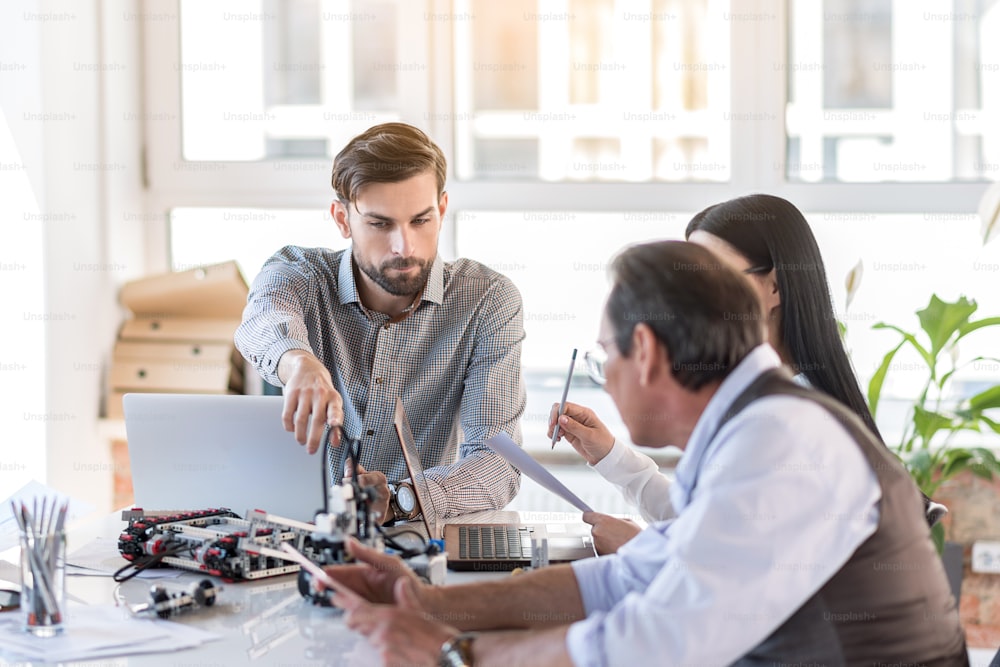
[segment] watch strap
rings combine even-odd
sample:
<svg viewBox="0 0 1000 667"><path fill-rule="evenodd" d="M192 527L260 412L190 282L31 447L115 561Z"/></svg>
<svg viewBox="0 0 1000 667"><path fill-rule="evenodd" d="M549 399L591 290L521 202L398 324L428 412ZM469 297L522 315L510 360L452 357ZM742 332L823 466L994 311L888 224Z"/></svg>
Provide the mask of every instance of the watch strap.
<svg viewBox="0 0 1000 667"><path fill-rule="evenodd" d="M478 633L462 633L444 642L442 646L439 661L440 667L474 667L472 645Z"/></svg>

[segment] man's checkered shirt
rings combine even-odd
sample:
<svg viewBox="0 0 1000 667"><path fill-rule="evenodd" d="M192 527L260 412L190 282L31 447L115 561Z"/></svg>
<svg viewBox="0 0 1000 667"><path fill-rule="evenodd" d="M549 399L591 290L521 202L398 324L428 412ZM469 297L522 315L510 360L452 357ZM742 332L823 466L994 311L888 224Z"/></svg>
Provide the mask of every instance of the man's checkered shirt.
<svg viewBox="0 0 1000 667"><path fill-rule="evenodd" d="M524 337L522 303L519 291L507 277L466 258L447 263L436 257L420 300L407 318L391 323L388 315L364 309L358 296L350 249L340 251L286 246L269 259L254 282L234 342L267 382L280 386L276 368L282 353L292 349L310 350L330 370L335 387L344 399L344 432L361 440L361 463L367 470L381 470L391 483L408 477L393 424L395 397L401 397L416 438L434 506L442 517L505 506L518 493L520 474L482 442L503 431L521 443L520 420L526 401L520 363L521 345Z"/></svg>

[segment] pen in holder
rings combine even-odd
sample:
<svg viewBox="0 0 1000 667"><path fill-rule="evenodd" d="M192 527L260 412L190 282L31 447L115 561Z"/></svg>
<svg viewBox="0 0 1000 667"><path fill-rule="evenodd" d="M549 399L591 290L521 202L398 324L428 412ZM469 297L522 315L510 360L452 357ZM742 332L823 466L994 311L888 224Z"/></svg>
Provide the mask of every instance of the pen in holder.
<svg viewBox="0 0 1000 667"><path fill-rule="evenodd" d="M12 502L11 506L19 527L21 594L21 612L25 631L40 637L53 637L62 630L65 619L65 585L66 541L64 527L67 505L57 506L57 501L42 500L41 513L36 500L31 510L22 502L19 508Z"/></svg>

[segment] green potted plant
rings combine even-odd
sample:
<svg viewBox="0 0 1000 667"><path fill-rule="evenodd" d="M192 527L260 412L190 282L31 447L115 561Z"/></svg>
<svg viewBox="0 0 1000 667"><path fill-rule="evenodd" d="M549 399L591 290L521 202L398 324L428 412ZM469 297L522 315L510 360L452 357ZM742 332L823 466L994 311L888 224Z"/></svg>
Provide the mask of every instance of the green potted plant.
<svg viewBox="0 0 1000 667"><path fill-rule="evenodd" d="M899 457L920 489L931 499L940 486L966 469L979 477L989 480L1000 471L1000 461L988 447L955 445L956 436L963 432L990 432L1000 434L1000 423L990 411L1000 408L1000 384L993 385L969 397L951 397L951 382L957 372L977 362L1000 362L997 358L978 356L963 362L958 345L966 336L1000 325L1000 316L973 320L978 305L964 296L953 302L945 302L933 294L927 306L916 313L920 326L919 330L908 331L898 326L880 322L872 328L896 331L902 338L885 356L868 384L868 402L873 415L877 415L883 386L897 353L908 347L915 351L926 367L926 378L919 394L908 407L901 437L898 441L886 443ZM961 581L962 555L961 546L945 547L943 525L939 523L932 528L933 540L943 556L954 586ZM957 556L957 573L953 570Z"/></svg>

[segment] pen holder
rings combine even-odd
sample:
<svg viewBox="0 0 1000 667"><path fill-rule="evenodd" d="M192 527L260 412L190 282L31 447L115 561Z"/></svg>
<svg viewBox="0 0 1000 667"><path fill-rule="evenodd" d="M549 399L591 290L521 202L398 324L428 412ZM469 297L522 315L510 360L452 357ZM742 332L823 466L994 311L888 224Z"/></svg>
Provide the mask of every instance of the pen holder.
<svg viewBox="0 0 1000 667"><path fill-rule="evenodd" d="M20 532L21 611L24 630L38 637L52 637L61 632L65 619L65 586L66 540L64 531L54 531L50 533L36 533L30 529Z"/></svg>

